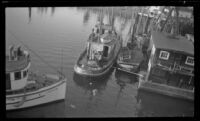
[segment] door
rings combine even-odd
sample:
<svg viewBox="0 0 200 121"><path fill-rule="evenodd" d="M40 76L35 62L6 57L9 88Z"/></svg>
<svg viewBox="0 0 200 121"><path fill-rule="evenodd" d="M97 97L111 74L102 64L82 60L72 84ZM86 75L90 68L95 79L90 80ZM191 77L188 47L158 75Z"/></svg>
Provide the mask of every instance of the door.
<svg viewBox="0 0 200 121"><path fill-rule="evenodd" d="M108 57L108 51L109 47L108 46L104 46L103 49L103 55L104 57Z"/></svg>
<svg viewBox="0 0 200 121"><path fill-rule="evenodd" d="M6 90L10 90L11 89L11 85L10 74L6 74Z"/></svg>

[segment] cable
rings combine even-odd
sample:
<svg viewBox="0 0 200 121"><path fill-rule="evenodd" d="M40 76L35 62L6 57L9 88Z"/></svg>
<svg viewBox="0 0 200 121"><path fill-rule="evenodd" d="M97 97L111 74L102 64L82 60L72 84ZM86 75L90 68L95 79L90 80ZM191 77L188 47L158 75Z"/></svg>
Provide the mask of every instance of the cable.
<svg viewBox="0 0 200 121"><path fill-rule="evenodd" d="M19 40L15 34L8 30L7 31L12 34L15 38L17 40L22 43L25 47L26 48L36 55L40 60L46 64L55 71L59 73L60 74L65 77L65 75L54 67L54 66L51 65L41 57L35 52L31 49L25 44L21 41Z"/></svg>

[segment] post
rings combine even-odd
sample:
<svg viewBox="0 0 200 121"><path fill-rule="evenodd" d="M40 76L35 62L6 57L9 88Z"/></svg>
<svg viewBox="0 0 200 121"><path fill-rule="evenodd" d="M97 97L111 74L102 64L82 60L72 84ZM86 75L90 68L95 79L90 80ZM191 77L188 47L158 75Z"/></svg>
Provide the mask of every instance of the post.
<svg viewBox="0 0 200 121"><path fill-rule="evenodd" d="M13 60L13 55L14 57L13 52L14 46L12 45L10 46L9 47L9 60Z"/></svg>
<svg viewBox="0 0 200 121"><path fill-rule="evenodd" d="M166 20L161 29L161 33L164 29L166 24L171 16L172 12L174 9L175 8L171 8L168 15Z"/></svg>

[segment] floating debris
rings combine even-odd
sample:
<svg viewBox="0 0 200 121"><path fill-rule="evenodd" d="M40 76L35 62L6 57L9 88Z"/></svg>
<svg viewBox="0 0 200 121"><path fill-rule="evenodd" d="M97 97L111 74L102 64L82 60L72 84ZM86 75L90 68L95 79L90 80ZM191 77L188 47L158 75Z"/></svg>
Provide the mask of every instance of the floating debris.
<svg viewBox="0 0 200 121"><path fill-rule="evenodd" d="M72 104L69 106L74 109L76 108L76 106Z"/></svg>
<svg viewBox="0 0 200 121"><path fill-rule="evenodd" d="M92 90L93 97L94 95L95 97L97 90L97 89L96 89Z"/></svg>

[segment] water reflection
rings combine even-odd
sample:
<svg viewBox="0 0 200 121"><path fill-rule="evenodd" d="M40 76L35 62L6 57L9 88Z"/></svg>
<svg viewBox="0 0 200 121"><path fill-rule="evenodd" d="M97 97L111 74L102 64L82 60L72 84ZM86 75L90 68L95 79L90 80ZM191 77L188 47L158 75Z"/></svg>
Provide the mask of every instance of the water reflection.
<svg viewBox="0 0 200 121"><path fill-rule="evenodd" d="M102 76L98 77L92 77L84 76L77 74L74 72L73 79L76 85L80 87L85 91L84 93L87 97L88 95L88 101L86 105L86 109L89 111L93 106L97 107L99 102L101 101L101 97L103 94L103 92L106 88L107 83L111 74L113 71L113 69L111 69L108 73Z"/></svg>
<svg viewBox="0 0 200 121"><path fill-rule="evenodd" d="M37 10L37 12L41 14L41 15L46 14L48 13L49 7L38 7ZM51 7L51 15L53 16L55 12L56 8L55 7Z"/></svg>
<svg viewBox="0 0 200 121"><path fill-rule="evenodd" d="M30 6L28 9L29 13L28 17L29 15L29 24L31 20L31 13L32 11Z"/></svg>
<svg viewBox="0 0 200 121"><path fill-rule="evenodd" d="M85 10L86 11L84 17L84 24L89 19L88 16L90 12L96 14L97 16L97 21L103 21L105 16L108 16L108 22L109 24L113 23L113 25L116 18L120 18L120 21L123 21L123 25L121 26L124 26L125 28L125 26L128 22L130 20L136 17L134 17L136 13L142 9L143 9L143 7L137 8L139 7L132 7L124 9L124 7L78 7L77 10L83 10L81 11Z"/></svg>
<svg viewBox="0 0 200 121"><path fill-rule="evenodd" d="M51 10L51 14L52 16L55 12L55 7L52 7Z"/></svg>
<svg viewBox="0 0 200 121"><path fill-rule="evenodd" d="M115 72L115 76L116 80L115 80L117 84L118 84L120 88L117 94L117 99L115 103L115 106L117 106L121 97L123 93L123 91L125 88L127 84L135 85L138 80L137 76L130 74L127 73L119 70L116 70Z"/></svg>
<svg viewBox="0 0 200 121"><path fill-rule="evenodd" d="M177 99L163 95L158 94L149 92L143 90L139 90L138 92L137 99L138 103L141 105L141 109L138 112L138 116L141 117L152 116L159 117L166 116L164 117L182 116L194 116L194 106L191 106L192 102L187 101L185 100Z"/></svg>
<svg viewBox="0 0 200 121"><path fill-rule="evenodd" d="M84 25L88 25L87 24L90 18L90 12L87 10L86 10L83 17L83 21Z"/></svg>

